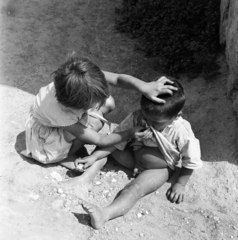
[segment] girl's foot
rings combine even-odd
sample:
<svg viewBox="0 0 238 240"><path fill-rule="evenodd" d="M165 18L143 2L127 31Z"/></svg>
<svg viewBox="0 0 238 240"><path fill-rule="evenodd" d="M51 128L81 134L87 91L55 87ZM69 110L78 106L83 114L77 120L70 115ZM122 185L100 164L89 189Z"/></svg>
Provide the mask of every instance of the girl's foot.
<svg viewBox="0 0 238 240"><path fill-rule="evenodd" d="M91 224L93 228L97 229L101 229L105 223L107 221L104 218L103 210L99 207L95 205L89 203L85 201L81 201L81 203L80 203L85 211L90 215L91 219Z"/></svg>
<svg viewBox="0 0 238 240"><path fill-rule="evenodd" d="M83 185L87 187L88 191L91 191L93 187L93 185L92 181L87 178L82 174L82 175L71 179L67 181L62 182L58 183L64 188L75 189L80 186L78 185Z"/></svg>

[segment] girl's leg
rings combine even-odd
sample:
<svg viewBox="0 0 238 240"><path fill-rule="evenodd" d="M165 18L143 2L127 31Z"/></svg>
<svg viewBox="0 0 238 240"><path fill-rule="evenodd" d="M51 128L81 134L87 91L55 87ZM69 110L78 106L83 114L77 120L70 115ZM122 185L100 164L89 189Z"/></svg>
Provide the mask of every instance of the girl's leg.
<svg viewBox="0 0 238 240"><path fill-rule="evenodd" d="M80 185L78 184L83 184L87 186L89 190L91 190L93 181L99 171L105 164L107 160L106 158L105 158L98 161L92 165L92 166L85 170L85 172L81 175L61 184L65 186L65 187L69 186L70 187L74 187ZM84 145L85 144L78 139L75 139L71 147L68 158L62 161L60 164L70 169L75 169L74 161L75 161L77 157L74 153L78 152ZM114 99L110 96L107 100L104 106L100 108L100 110L96 112L102 116L113 110L115 107ZM103 124L100 119L99 119L89 116L89 124L92 128L94 131L98 132L102 129L103 125Z"/></svg>
<svg viewBox="0 0 238 240"><path fill-rule="evenodd" d="M90 215L91 219L91 224L93 228L98 229L102 228L105 223L110 220L124 215L135 205L138 200L144 196L153 192L163 185L169 178L172 170L168 168L163 169L156 169L146 170L143 172L135 179L126 186L118 195L110 205L104 208L99 207L95 205L82 201L82 206L86 212Z"/></svg>
<svg viewBox="0 0 238 240"><path fill-rule="evenodd" d="M69 152L68 157L60 162L59 163L60 165L65 167L71 170L74 170L75 169L75 165L74 163L77 158L76 152L77 152L84 147L84 143L80 140L76 138L75 140L74 140Z"/></svg>

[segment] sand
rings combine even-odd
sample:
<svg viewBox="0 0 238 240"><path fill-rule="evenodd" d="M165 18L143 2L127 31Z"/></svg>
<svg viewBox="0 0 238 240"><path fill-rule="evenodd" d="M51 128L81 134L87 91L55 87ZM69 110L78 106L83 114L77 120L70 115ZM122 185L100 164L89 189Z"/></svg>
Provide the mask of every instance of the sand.
<svg viewBox="0 0 238 240"><path fill-rule="evenodd" d="M0 46L1 62L0 108L1 112L1 151L0 186L1 190L0 205L0 239L9 240L50 240L57 239L84 240L88 239L117 240L131 239L166 240L170 239L195 240L207 240L238 239L238 166L236 134L237 122L232 110L232 103L226 96L227 67L223 55L219 58L219 71L213 79L205 79L199 76L191 78L182 75L181 81L185 88L188 97L183 117L189 120L197 137L200 141L204 165L202 169L195 171L188 184L185 202L177 206L167 201L165 194L171 183L167 183L159 190L141 199L127 215L109 222L100 231L92 229L89 224L89 217L78 204L78 198L83 198L92 203L104 206L111 202L118 191L130 181L131 173L112 161L108 163L96 177L92 192L88 194L85 188L79 187L73 191L61 188L59 183L72 177L65 168L55 165L43 166L33 160L22 157L19 152L24 149L24 125L30 105L39 88L51 82L50 74L66 59L66 55L74 50L82 55L90 58L104 70L120 73L127 73L147 81L164 74L156 67L155 61L144 56L142 52L134 51L136 42L125 35L116 31L114 27L115 13L115 6L119 6L120 1L100 0L96 1L76 0L67 1L57 0L25 0L13 1L4 0L0 2L1 10L1 42ZM116 101L116 108L107 118L117 124L131 111L138 107L140 94L129 90L111 89L112 94ZM94 146L87 146L89 150Z"/></svg>

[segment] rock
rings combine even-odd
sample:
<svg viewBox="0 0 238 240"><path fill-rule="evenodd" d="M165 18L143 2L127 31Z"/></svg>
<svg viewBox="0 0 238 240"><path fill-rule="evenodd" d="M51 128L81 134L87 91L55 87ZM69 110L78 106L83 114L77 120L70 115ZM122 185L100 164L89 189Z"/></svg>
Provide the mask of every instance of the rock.
<svg viewBox="0 0 238 240"><path fill-rule="evenodd" d="M118 181L114 178L112 178L111 182L114 183Z"/></svg>
<svg viewBox="0 0 238 240"><path fill-rule="evenodd" d="M95 184L97 185L101 185L101 182L100 181L96 181Z"/></svg>
<svg viewBox="0 0 238 240"><path fill-rule="evenodd" d="M60 174L54 171L54 172L51 173L51 177L56 180L58 181L62 181L63 180Z"/></svg>
<svg viewBox="0 0 238 240"><path fill-rule="evenodd" d="M231 97L233 90L238 90L238 1L236 0L221 0L221 11L220 34L220 43L226 45L226 60L229 67L229 74L227 82L227 90L228 96L230 96Z"/></svg>
<svg viewBox="0 0 238 240"><path fill-rule="evenodd" d="M62 188L58 188L57 191L59 194L62 194L63 192Z"/></svg>

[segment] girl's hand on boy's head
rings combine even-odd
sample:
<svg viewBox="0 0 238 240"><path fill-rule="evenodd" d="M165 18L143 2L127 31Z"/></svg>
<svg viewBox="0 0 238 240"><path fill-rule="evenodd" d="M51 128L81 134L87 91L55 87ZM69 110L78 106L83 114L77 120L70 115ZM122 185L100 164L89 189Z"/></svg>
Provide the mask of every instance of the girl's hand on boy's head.
<svg viewBox="0 0 238 240"><path fill-rule="evenodd" d="M76 169L82 172L89 167L95 163L97 159L92 155L90 156L88 156L83 158L79 158L75 160L75 163ZM82 166L83 164L83 168Z"/></svg>
<svg viewBox="0 0 238 240"><path fill-rule="evenodd" d="M145 139L149 139L152 138L153 134L150 128L148 128L144 129L146 128L142 129L142 131L138 132L135 133L135 138L137 141L141 141Z"/></svg>
<svg viewBox="0 0 238 240"><path fill-rule="evenodd" d="M154 81L146 83L142 90L143 91L142 94L149 99L158 103L165 103L165 100L159 98L158 95L165 94L173 94L173 91L177 91L177 88L171 85L166 85L166 83L174 84L172 83L174 82L170 80L164 76L155 81Z"/></svg>
<svg viewBox="0 0 238 240"><path fill-rule="evenodd" d="M184 201L185 187L185 186L180 183L175 183L173 186L168 189L166 194L167 198L170 202L178 204Z"/></svg>

